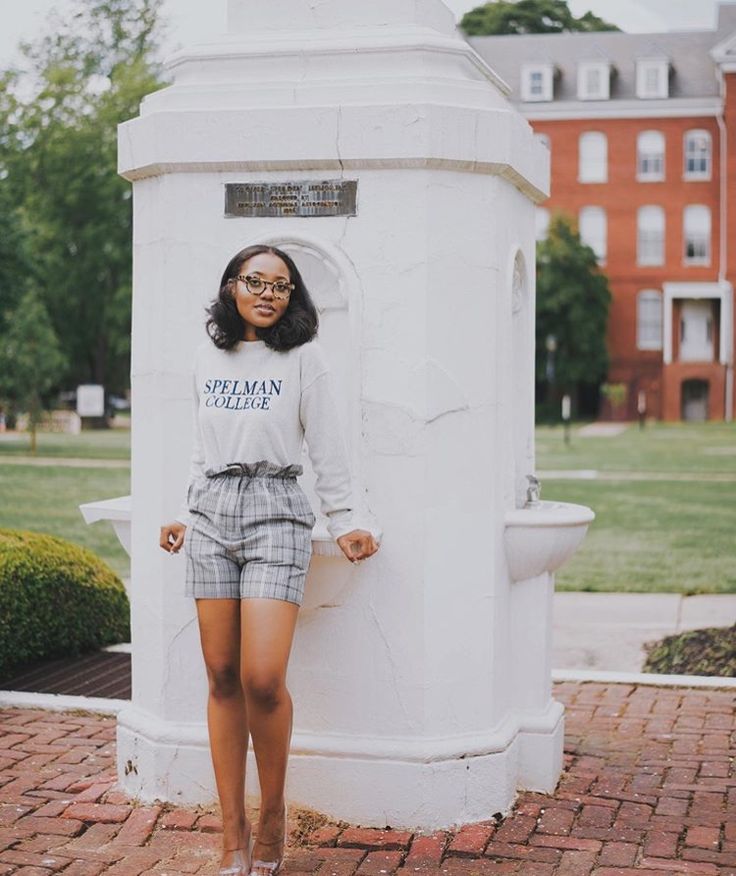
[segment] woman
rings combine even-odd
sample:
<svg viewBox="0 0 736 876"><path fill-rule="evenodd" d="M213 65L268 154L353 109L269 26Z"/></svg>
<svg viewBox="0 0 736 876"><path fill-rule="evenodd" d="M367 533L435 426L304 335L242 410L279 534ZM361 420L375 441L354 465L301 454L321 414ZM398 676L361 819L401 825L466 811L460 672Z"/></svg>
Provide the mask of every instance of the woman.
<svg viewBox="0 0 736 876"><path fill-rule="evenodd" d="M358 526L348 467L326 360L316 339L317 312L296 266L288 254L269 246L253 246L240 251L226 267L217 299L208 310L208 340L198 350L194 362L195 437L186 510L161 529L160 546L172 554L186 546L186 594L195 597L202 647L209 684L208 732L223 822L223 849L220 874L275 876L282 864L286 830L285 779L292 724L292 702L284 680L311 551L311 531L316 519L297 480L304 437L316 475L316 488L329 529L345 556L355 564L377 552L379 535ZM252 736L261 789L261 807L255 846L244 806L245 768L249 732Z"/></svg>

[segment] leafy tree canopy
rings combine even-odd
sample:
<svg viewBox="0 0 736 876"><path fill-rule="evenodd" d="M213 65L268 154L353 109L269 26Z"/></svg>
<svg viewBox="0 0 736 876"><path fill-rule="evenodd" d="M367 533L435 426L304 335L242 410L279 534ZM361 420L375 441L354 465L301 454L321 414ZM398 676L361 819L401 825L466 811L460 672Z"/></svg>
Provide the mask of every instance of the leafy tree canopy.
<svg viewBox="0 0 736 876"><path fill-rule="evenodd" d="M579 234L569 219L557 214L551 219L547 239L537 245L536 375L539 382L547 379L547 340L551 335L555 340L555 383L561 392L571 392L579 384L597 384L605 379L608 368L608 357L606 345L606 328L611 296L606 276L599 271L595 254L591 248L582 243Z"/></svg>
<svg viewBox="0 0 736 876"><path fill-rule="evenodd" d="M14 234L23 234L25 258L34 270L24 270L0 247L0 307L11 289L28 277L45 306L69 364L63 380L70 387L89 382L102 383L111 391L120 391L128 385L129 363L132 210L130 185L117 175L117 124L137 115L141 98L162 86L157 54L161 28L157 17L162 0L78 0L71 17L50 19L46 36L22 47L23 69L0 72L0 204L12 202Z"/></svg>
<svg viewBox="0 0 736 876"><path fill-rule="evenodd" d="M496 0L475 8L464 15L459 26L468 36L557 33L579 31L618 31L618 27L605 21L589 11L579 17L575 17L568 7L567 0Z"/></svg>

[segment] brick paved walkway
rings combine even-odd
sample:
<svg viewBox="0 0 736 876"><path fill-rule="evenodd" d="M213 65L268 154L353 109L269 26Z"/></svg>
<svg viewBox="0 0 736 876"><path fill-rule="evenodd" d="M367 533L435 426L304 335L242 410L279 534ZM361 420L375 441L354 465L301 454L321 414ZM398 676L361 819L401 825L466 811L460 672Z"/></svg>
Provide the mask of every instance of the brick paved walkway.
<svg viewBox="0 0 736 876"><path fill-rule="evenodd" d="M555 795L521 793L512 814L499 823L492 819L451 832L420 835L398 830L365 829L329 822L314 812L290 809L290 840L286 873L322 876L464 876L517 873L529 876L616 876L629 873L644 876L688 873L736 876L736 691L567 682L555 685L555 696L567 705L565 770ZM214 810L135 805L114 788L114 718L65 713L6 709L0 713L0 876L44 876L57 873L66 876L172 876L216 873L219 823Z"/></svg>

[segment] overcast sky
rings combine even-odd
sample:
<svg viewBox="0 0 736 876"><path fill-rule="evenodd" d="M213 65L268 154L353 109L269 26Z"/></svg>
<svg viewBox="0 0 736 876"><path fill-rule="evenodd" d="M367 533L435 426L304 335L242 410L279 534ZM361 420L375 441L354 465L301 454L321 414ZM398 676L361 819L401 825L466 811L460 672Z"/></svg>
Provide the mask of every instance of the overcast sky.
<svg viewBox="0 0 736 876"><path fill-rule="evenodd" d="M718 0L569 0L569 5L574 14L580 15L589 10L629 32L637 32L692 29L708 29L715 25ZM226 0L165 0L164 7L165 13L170 22L170 43L168 49L202 40L224 30ZM31 40L39 33L50 10L55 7L63 11L71 5L72 0L0 0L0 66L4 66L13 59L19 39ZM444 0L458 17L479 4L479 0ZM247 2L268 2L268 0L247 0Z"/></svg>

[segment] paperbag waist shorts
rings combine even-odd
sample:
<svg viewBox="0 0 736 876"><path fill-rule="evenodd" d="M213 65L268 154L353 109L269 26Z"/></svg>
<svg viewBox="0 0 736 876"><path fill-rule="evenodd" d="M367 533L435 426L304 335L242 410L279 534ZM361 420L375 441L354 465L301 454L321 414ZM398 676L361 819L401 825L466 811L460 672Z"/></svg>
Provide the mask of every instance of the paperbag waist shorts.
<svg viewBox="0 0 736 876"><path fill-rule="evenodd" d="M315 516L305 494L295 478L303 472L300 465L280 466L267 461L231 464L225 470L195 479L189 486L188 502L191 519L184 540L186 562L185 595L197 598L266 598L286 600L301 606L312 549L311 539Z"/></svg>

